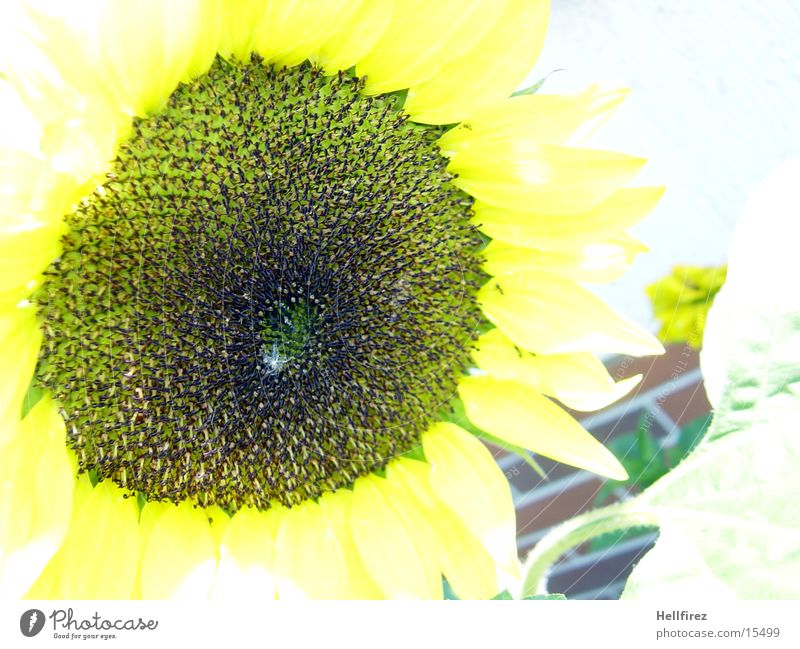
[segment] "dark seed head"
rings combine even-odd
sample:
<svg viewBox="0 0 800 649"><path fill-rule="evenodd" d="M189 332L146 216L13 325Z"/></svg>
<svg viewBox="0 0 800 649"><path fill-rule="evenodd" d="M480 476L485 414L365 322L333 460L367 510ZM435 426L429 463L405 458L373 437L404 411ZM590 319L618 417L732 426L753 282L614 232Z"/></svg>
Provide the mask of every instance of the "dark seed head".
<svg viewBox="0 0 800 649"><path fill-rule="evenodd" d="M105 189L67 218L71 229L37 299L44 319L45 343L36 379L59 398L80 466L150 499L267 508L273 500L288 506L352 483L358 476L382 468L391 457L414 448L436 411L451 398L481 314L473 298L481 278L475 251L480 240L468 224L471 200L453 186L434 141L439 132L408 123L389 100L360 96L361 81L342 74L330 78L308 65L287 69L270 68L257 61L242 67L219 61L206 76L177 90L162 113L135 123L131 139L122 146Z"/></svg>

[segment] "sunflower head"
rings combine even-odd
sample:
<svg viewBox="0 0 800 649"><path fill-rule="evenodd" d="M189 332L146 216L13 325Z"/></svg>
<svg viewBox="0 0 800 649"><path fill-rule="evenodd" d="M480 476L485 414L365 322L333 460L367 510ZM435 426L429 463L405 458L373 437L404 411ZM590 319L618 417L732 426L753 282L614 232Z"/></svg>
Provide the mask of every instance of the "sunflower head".
<svg viewBox="0 0 800 649"><path fill-rule="evenodd" d="M30 140L1 149L13 192L3 194L0 351L15 369L3 387L0 469L6 477L0 511L0 585L9 593L39 597L162 597L178 595L274 597L441 597L443 576L460 597L491 597L517 570L514 515L508 484L478 435L518 452L534 451L614 478L625 477L620 464L555 401L580 411L600 408L626 393L639 378L614 383L595 353L659 353L655 339L609 309L580 283L616 279L643 247L624 231L653 207L662 190L624 187L644 163L640 158L575 146L625 95L595 86L575 95L511 94L534 62L546 25L547 2L394 3L378 0L294 3L209 1L136 4L108 0L93 24L30 13L24 40L31 65L11 66L1 82L32 127ZM104 557L102 573L91 561L98 553Z"/></svg>
<svg viewBox="0 0 800 649"><path fill-rule="evenodd" d="M151 499L216 504L234 510L245 504L266 509L272 500L290 506L344 486L416 447L436 412L451 399L481 315L474 298L480 283L477 230L469 224L471 199L453 185L431 131L412 126L390 99L362 97L363 81L340 73L330 78L308 65L275 69L258 59L246 65L219 61L200 79L178 88L157 116L135 121L101 191L67 218L70 230L43 286L34 298L47 326L37 381L58 398L80 467Z"/></svg>

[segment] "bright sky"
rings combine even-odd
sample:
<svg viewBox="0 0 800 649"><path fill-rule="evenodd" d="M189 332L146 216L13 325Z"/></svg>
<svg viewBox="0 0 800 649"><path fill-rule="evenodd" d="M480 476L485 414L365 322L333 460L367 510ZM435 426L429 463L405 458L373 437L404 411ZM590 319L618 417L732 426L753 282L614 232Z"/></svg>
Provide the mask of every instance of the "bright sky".
<svg viewBox="0 0 800 649"><path fill-rule="evenodd" d="M731 232L750 192L767 173L784 159L800 153L800 38L800 3L795 0L773 0L764 3L740 0L552 0L552 18L545 49L530 79L537 79L558 68L566 69L551 76L542 90L552 92L575 91L594 81L609 81L630 87L633 91L626 104L594 138L591 144L641 155L651 160L640 180L644 183L667 184L668 191L658 209L634 231L653 251L639 257L630 274L614 285L597 290L620 311L642 323L651 322L650 309L642 287L664 274L676 263L715 264L724 261Z"/></svg>

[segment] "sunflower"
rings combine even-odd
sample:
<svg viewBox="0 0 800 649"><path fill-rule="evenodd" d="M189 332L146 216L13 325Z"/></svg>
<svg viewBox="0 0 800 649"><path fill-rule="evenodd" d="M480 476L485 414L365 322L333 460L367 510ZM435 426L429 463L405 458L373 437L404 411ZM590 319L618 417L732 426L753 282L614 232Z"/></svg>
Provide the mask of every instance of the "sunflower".
<svg viewBox="0 0 800 649"><path fill-rule="evenodd" d="M579 411L601 408L629 391L639 378L614 383L595 353L660 354L657 340L611 311L580 283L613 281L643 247L624 231L655 206L662 189L625 187L644 164L640 158L575 146L618 105L626 93L594 86L569 97L514 91L531 67L541 46L549 10L544 0L447 2L206 0L163 3L109 0L78 16L27 11L0 79L5 105L0 253L0 352L5 369L0 392L0 588L5 595L39 598L294 597L334 598L443 597L443 577L461 598L489 598L518 573L514 510L507 481L480 436L508 449L525 449L617 479L626 474L614 457L553 400Z"/></svg>
<svg viewBox="0 0 800 649"><path fill-rule="evenodd" d="M647 294L651 301L654 313L661 326L658 336L665 343L685 342L697 349L701 348L707 316L716 295L724 284L727 273L727 264L716 267L702 267L687 265L675 266L669 274L646 287Z"/></svg>

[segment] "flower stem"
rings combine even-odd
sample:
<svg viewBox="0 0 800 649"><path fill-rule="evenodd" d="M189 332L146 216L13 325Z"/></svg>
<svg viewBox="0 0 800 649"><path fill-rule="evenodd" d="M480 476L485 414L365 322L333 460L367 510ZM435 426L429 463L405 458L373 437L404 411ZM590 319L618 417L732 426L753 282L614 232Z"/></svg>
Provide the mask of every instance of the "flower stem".
<svg viewBox="0 0 800 649"><path fill-rule="evenodd" d="M524 576L521 596L526 597L546 593L545 580L551 564L569 550L599 535L635 527L654 527L659 524L655 509L644 508L637 501L632 500L591 511L567 521L553 530L540 540L526 559L523 572Z"/></svg>

